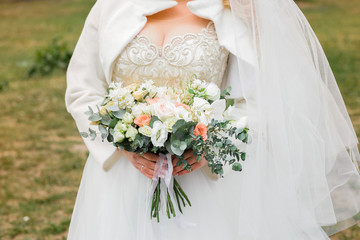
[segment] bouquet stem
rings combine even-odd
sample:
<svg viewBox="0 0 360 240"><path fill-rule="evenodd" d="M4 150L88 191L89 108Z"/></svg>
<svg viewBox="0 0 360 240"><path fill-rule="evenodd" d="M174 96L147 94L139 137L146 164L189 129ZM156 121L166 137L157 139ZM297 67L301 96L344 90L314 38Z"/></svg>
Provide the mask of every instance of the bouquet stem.
<svg viewBox="0 0 360 240"><path fill-rule="evenodd" d="M160 184L161 186L161 179L159 178L157 185L153 193L151 209L151 215L150 213L151 219L156 218L158 223L160 220L160 208L161 204L166 204L166 213L168 218L170 219L172 214L173 217L176 217L175 205L171 199L170 195L168 190L167 190L165 203L162 203L160 199L161 191ZM182 202L183 207L185 207L187 202L187 204L191 207L191 203L188 197L185 193L176 179L174 177L174 181L173 188L176 200L176 205L181 214L182 212L181 204ZM181 198L181 203L180 201Z"/></svg>

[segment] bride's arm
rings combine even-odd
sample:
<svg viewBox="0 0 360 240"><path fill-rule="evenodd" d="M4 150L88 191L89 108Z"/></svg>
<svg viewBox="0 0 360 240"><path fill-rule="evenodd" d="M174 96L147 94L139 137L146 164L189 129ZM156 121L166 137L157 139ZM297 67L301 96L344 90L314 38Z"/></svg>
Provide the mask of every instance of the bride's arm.
<svg viewBox="0 0 360 240"><path fill-rule="evenodd" d="M87 131L90 126L88 118L84 113L90 105L96 111L96 105L100 105L106 93L108 85L105 79L104 73L101 67L99 56L98 33L98 27L100 11L100 2L98 0L92 8L85 22L84 27L75 48L67 70L66 78L67 80L67 86L65 94L65 103L67 111L71 114L75 121L79 131ZM105 171L109 170L113 164L121 155L112 144L106 141L102 142L98 136L93 142L88 138L83 139L90 153Z"/></svg>

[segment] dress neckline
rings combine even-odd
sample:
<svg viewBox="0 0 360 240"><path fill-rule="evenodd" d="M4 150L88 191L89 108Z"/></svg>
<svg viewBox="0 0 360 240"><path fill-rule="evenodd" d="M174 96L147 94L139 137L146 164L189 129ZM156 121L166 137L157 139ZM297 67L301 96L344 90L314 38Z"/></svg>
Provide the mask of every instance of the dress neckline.
<svg viewBox="0 0 360 240"><path fill-rule="evenodd" d="M176 35L172 37L165 43L162 46L154 43L150 37L145 34L137 34L135 38L137 41L142 42L141 40L145 40L146 44L156 49L160 57L163 55L163 50L167 48L172 48L175 44L177 42L184 42L187 38L192 37L198 38L212 32L211 27L212 25L214 28L214 23L211 21L209 21L206 26L202 28L199 32L192 32L186 33L182 35Z"/></svg>

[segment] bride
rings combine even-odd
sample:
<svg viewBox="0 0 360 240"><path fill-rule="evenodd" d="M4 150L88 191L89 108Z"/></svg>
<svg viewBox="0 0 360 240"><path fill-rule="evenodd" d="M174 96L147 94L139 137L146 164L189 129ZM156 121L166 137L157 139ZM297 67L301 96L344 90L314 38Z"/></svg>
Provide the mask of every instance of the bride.
<svg viewBox="0 0 360 240"><path fill-rule="evenodd" d="M180 167L174 167L174 176L191 199L192 206L184 208L182 217L171 219L162 216L160 223L150 219L147 210L147 201L155 166L158 156L149 152L143 156L123 150L119 151L107 141L83 139L89 151L79 188L68 233L68 239L75 240L163 240L190 239L263 240L327 239L333 234L355 224L360 208L360 177L357 163L360 159L357 145L358 141L334 77L321 47L307 20L292 0L175 0L97 0L87 18L67 71L66 108L73 117L80 131L85 131L90 127L85 112L89 106L96 108L101 102L111 81L122 82L124 86L150 79L160 86L165 84L175 86L193 74L222 88L231 86L236 105L244 111L248 117L249 128L253 130L253 139L247 150L247 159L242 172L226 171L224 178L218 178L210 172L205 159L198 163L190 150L184 155L192 165L192 173Z"/></svg>

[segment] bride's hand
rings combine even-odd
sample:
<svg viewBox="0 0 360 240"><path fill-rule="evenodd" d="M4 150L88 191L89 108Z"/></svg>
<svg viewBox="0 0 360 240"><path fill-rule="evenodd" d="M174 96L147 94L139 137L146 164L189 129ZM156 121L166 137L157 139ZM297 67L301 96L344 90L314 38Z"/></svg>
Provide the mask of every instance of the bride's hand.
<svg viewBox="0 0 360 240"><path fill-rule="evenodd" d="M150 179L152 179L157 159L158 159L158 155L150 153L145 153L142 157L141 154L136 153L123 150L121 151L132 164L136 169L137 169L144 175Z"/></svg>
<svg viewBox="0 0 360 240"><path fill-rule="evenodd" d="M173 171L173 175L177 176L182 175L184 175L192 172L206 165L207 165L207 160L203 158L202 159L199 163L196 158L197 156L193 154L193 150L186 150L184 154L184 159L189 162L190 165L192 170L190 171L187 170L182 167L182 165L180 166L176 166L176 162L179 160L177 158L173 158L172 162L174 167Z"/></svg>

